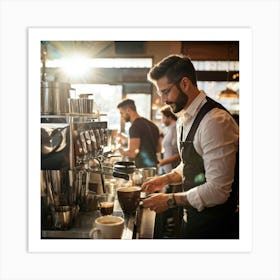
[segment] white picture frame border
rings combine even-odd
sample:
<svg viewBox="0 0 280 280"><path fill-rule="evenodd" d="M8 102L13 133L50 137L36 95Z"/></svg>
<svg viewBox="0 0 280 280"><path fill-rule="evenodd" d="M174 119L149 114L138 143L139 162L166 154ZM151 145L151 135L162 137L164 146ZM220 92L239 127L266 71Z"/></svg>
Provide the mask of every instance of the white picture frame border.
<svg viewBox="0 0 280 280"><path fill-rule="evenodd" d="M28 252L53 253L59 252L102 253L131 252L146 253L152 252L157 253L191 253L226 252L230 253L243 252L250 252L252 248L252 143L252 41L252 30L247 27L217 27L213 28L209 27L202 28L178 27L94 27L85 28L79 27L69 28L61 28L33 27L28 29L28 248ZM40 86L40 69L41 65L40 56L41 41L56 41L54 40L85 41L153 41L157 40L164 41L239 41L240 45L239 53L240 89L240 218L240 238L236 240L186 240L182 239L176 240L93 240L87 239L83 240L69 239L41 239L40 211L40 134L33 131L39 132L40 124L40 94L38 94Z"/></svg>

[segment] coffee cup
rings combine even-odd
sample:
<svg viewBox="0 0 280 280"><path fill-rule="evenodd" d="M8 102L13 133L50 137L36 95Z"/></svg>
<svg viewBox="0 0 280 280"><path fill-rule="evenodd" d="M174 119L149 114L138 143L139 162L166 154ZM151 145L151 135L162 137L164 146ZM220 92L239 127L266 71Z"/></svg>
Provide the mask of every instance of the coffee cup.
<svg viewBox="0 0 280 280"><path fill-rule="evenodd" d="M113 194L101 194L96 196L97 200L98 207L99 211L100 209L101 215L110 215L113 213L114 205L114 200L115 198Z"/></svg>
<svg viewBox="0 0 280 280"><path fill-rule="evenodd" d="M121 217L109 215L99 217L95 220L95 224L94 228L90 230L89 235L90 239L121 239L124 227L124 219Z"/></svg>
<svg viewBox="0 0 280 280"><path fill-rule="evenodd" d="M125 215L126 214L135 214L140 201L140 199L141 187L133 186L130 186L126 187L122 187L117 190L118 200L121 207Z"/></svg>

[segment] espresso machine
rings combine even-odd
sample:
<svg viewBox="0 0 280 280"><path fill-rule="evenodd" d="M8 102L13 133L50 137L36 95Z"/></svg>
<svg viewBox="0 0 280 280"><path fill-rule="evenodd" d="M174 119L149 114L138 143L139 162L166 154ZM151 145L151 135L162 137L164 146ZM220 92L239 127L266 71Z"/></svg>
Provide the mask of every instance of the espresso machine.
<svg viewBox="0 0 280 280"><path fill-rule="evenodd" d="M42 114L41 119L41 225L42 229L47 230L67 230L72 226L79 211L89 211L95 209L90 196L106 192L104 176L116 177L128 180L129 176L125 173L119 172L105 164L106 159L111 156L111 136L106 121L100 121L97 112L79 114L70 112L62 115L52 115Z"/></svg>
<svg viewBox="0 0 280 280"><path fill-rule="evenodd" d="M41 56L42 61L41 100L41 230L49 230L64 231L70 229L80 211L88 211L89 206L88 203L89 194L98 194L106 192L104 180L104 175L115 177L119 177L127 180L129 175L116 172L108 167L104 168L104 162L111 152L111 135L106 121L100 121L100 113L94 110L94 101L91 94L86 94L82 95L77 98L71 98L70 91L74 90L69 83L54 81L48 81L45 67L47 48L47 44L42 41Z"/></svg>

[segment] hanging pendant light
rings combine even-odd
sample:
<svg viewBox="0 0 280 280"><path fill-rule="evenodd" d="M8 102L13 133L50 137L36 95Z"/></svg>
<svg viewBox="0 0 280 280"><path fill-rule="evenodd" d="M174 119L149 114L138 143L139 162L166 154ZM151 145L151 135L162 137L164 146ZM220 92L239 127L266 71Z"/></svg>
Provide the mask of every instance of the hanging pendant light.
<svg viewBox="0 0 280 280"><path fill-rule="evenodd" d="M218 96L219 99L226 99L224 98L228 99L231 98L229 99L234 99L239 98L239 94L235 91L227 87L226 88L226 89L221 91Z"/></svg>
<svg viewBox="0 0 280 280"><path fill-rule="evenodd" d="M227 84L226 89L221 91L218 96L219 99L235 99L239 98L239 94L235 91L229 87L229 81L230 69L229 65L230 61L229 62L230 57L228 57L228 68L226 72L227 72ZM232 76L232 77L234 80L238 78L239 78L239 73L237 73Z"/></svg>
<svg viewBox="0 0 280 280"><path fill-rule="evenodd" d="M229 83L230 67L230 60L231 54L230 56L231 51L232 51L230 47L228 48L227 67L227 71L226 69L227 77L226 75L227 84L226 89L222 90L218 95L218 98L221 99L237 99L239 98L239 94L235 91L229 87ZM239 73L235 73L234 75L233 73L232 79L234 80L238 78L239 78Z"/></svg>

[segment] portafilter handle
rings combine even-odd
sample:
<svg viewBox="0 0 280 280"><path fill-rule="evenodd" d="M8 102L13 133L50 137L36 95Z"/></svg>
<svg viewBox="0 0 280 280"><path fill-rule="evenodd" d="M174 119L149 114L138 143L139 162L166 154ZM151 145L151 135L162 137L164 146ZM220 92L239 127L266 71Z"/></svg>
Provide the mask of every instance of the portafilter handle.
<svg viewBox="0 0 280 280"><path fill-rule="evenodd" d="M113 177L122 178L126 180L129 180L129 175L124 173L113 171L112 175Z"/></svg>

